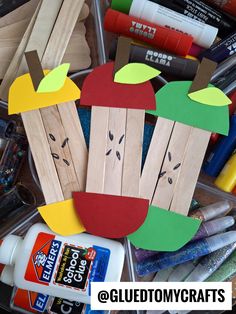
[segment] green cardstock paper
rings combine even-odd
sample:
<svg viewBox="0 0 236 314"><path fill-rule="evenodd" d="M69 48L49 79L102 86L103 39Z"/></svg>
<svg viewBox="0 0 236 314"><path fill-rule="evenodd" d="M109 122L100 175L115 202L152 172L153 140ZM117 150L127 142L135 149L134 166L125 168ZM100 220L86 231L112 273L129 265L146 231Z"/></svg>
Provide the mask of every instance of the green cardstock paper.
<svg viewBox="0 0 236 314"><path fill-rule="evenodd" d="M145 64L141 63L129 63L116 72L114 79L114 82L118 83L127 84L138 84L143 83L150 80L159 75L160 75L161 72Z"/></svg>
<svg viewBox="0 0 236 314"><path fill-rule="evenodd" d="M215 106L226 106L231 104L232 102L219 88L213 87L209 87L198 91L191 93L188 95L192 100L206 105Z"/></svg>
<svg viewBox="0 0 236 314"><path fill-rule="evenodd" d="M69 63L65 63L65 64L60 65L48 73L41 81L38 87L37 92L40 93L47 93L54 92L59 90L64 86L68 71L69 71L70 65Z"/></svg>
<svg viewBox="0 0 236 314"><path fill-rule="evenodd" d="M173 212L153 206L150 206L147 216L142 226L135 232L129 235L128 238L133 245L142 249L157 251L175 251L181 248L194 237L200 226L201 222L199 219L195 219Z"/></svg>
<svg viewBox="0 0 236 314"><path fill-rule="evenodd" d="M192 83L191 81L175 81L167 84L156 93L156 111L146 111L148 113L185 124L194 127L221 134L227 136L229 131L229 113L228 106L212 106L204 105L198 102L191 100L188 95L188 92ZM214 85L209 85L210 88Z"/></svg>

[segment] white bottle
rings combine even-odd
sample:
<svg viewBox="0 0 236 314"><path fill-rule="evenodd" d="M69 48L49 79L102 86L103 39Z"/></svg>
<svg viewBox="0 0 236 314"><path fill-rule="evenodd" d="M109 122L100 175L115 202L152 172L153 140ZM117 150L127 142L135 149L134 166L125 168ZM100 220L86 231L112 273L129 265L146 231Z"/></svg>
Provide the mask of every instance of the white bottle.
<svg viewBox="0 0 236 314"><path fill-rule="evenodd" d="M132 4L130 8L129 15L163 26L191 35L193 38L195 43L204 48L209 48L214 42L218 33L218 29L212 26L203 23L176 12L153 2L146 0L133 0Z"/></svg>
<svg viewBox="0 0 236 314"><path fill-rule="evenodd" d="M14 272L14 283L18 288L50 295L53 296L89 304L90 302L90 282L95 281L105 281L116 282L120 281L124 260L124 248L120 243L115 241L93 236L85 233L68 237L64 237L57 235L50 230L46 225L38 223L31 227L23 240L21 237L10 235L4 238L0 248L0 263L8 265L15 265Z"/></svg>

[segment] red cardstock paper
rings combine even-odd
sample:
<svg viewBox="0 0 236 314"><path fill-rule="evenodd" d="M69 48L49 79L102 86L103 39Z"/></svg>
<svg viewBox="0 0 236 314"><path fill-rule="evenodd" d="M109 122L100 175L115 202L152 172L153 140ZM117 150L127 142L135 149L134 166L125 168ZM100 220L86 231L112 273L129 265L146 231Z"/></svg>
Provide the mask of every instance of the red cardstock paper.
<svg viewBox="0 0 236 314"><path fill-rule="evenodd" d="M74 192L73 194L74 204L77 212L87 232L93 235L109 238L122 238L136 231L144 222L148 213L149 201L144 199L135 198L92 193L80 192Z"/></svg>
<svg viewBox="0 0 236 314"><path fill-rule="evenodd" d="M83 84L81 97L80 102L81 105L90 106L94 106L111 107L132 109L155 110L156 106L155 94L151 82L149 81L139 84L127 84L115 83L113 73L114 66L114 62L110 62L96 68L88 75Z"/></svg>

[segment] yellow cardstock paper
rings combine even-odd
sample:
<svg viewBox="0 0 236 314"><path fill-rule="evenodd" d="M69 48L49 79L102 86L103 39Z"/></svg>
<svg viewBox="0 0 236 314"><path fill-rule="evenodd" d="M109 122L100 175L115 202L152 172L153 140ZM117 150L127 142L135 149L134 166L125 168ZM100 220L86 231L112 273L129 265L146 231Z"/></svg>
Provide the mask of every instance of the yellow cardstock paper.
<svg viewBox="0 0 236 314"><path fill-rule="evenodd" d="M40 214L50 229L54 232L60 235L64 236L68 236L72 235L79 234L85 231L85 229L76 212L73 201L74 200L70 199L65 201L51 204L43 206L38 208Z"/></svg>
<svg viewBox="0 0 236 314"><path fill-rule="evenodd" d="M64 85L59 91L47 93L39 93L35 91L31 78L29 73L19 77L15 80L11 86L9 91L8 112L10 114L16 114L24 112L38 109L62 103L76 100L80 98L80 90L77 86L72 80L67 77L65 81ZM46 76L49 72L49 70L45 70L44 73Z"/></svg>

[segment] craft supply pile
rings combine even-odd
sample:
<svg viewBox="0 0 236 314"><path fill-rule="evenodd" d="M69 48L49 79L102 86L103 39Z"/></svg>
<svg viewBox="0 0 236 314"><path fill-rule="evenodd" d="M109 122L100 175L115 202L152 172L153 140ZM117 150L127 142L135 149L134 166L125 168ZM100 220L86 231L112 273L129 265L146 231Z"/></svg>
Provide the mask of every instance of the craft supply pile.
<svg viewBox="0 0 236 314"><path fill-rule="evenodd" d="M0 85L0 220L2 227L0 245L0 279L3 290L10 289L9 303L0 306L24 313L105 313L105 311L90 311L91 282L147 281L162 282L218 282L229 281L233 283L233 299L236 298L236 98L236 1L158 0L114 0L110 1L90 0L29 0L9 9L3 6L0 22L0 74L2 81Z"/></svg>

